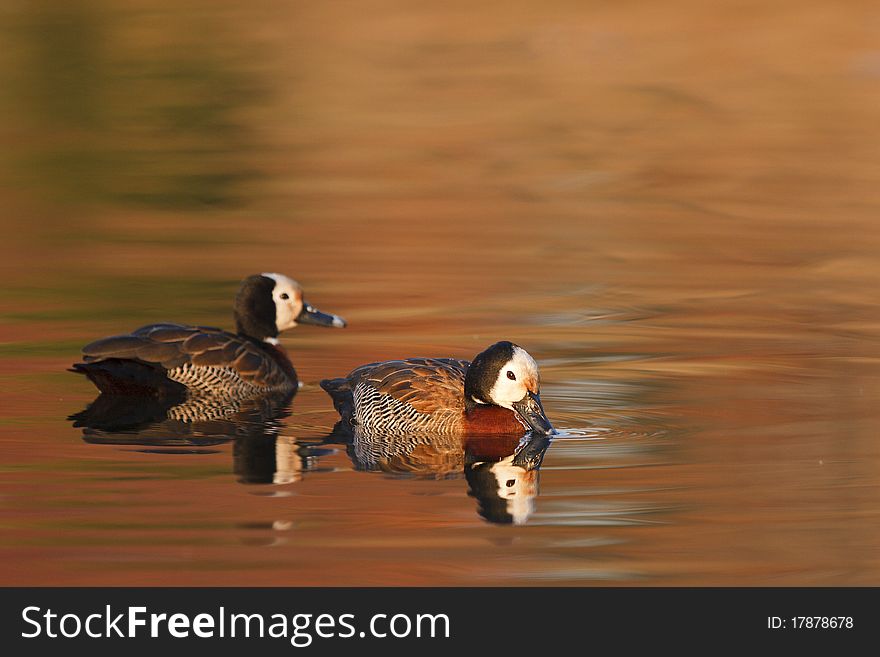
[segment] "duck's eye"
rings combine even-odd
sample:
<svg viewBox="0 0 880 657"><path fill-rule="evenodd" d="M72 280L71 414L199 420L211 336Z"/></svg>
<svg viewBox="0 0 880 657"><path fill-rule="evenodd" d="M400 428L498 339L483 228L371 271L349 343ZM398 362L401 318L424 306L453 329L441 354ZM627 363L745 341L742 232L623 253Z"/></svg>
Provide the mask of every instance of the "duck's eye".
<svg viewBox="0 0 880 657"><path fill-rule="evenodd" d="M515 375L512 371L508 370L506 373L507 378L514 381L516 380L516 376Z"/></svg>
<svg viewBox="0 0 880 657"><path fill-rule="evenodd" d="M289 295L286 293L282 293L279 297L283 300L287 300L289 299Z"/></svg>

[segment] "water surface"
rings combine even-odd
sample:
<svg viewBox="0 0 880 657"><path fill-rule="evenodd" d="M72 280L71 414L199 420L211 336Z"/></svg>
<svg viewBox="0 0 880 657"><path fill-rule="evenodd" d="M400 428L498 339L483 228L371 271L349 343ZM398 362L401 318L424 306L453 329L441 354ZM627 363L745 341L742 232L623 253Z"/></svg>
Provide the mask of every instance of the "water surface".
<svg viewBox="0 0 880 657"><path fill-rule="evenodd" d="M197 3L184 9L160 0L125 5L85 0L67 3L12 3L0 16L4 40L0 110L3 251L0 302L0 547L3 584L48 585L877 585L880 581L880 404L880 284L879 51L875 2L701 4L463 3L424 5L384 0L367 13L348 3ZM93 402L96 390L66 369L89 340L160 320L232 327L231 298L241 277L261 271L282 271L300 280L313 304L349 320L344 332L300 326L283 337L305 385L289 404L249 407L231 417L88 429L69 419ZM499 338L519 342L540 362L544 407L560 433L548 444L334 441L335 412L317 382L369 361L414 356L471 357Z"/></svg>

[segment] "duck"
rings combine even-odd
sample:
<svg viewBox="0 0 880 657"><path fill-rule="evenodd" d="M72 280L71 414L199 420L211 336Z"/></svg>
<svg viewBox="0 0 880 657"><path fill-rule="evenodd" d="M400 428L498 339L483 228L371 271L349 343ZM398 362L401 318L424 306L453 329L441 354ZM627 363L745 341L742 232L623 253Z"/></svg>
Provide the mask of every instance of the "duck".
<svg viewBox="0 0 880 657"><path fill-rule="evenodd" d="M321 380L320 385L330 396L344 426L358 426L387 433L480 434L508 434L528 431L550 435L554 430L544 411L540 398L538 365L524 348L509 341L500 341L488 347L471 361L448 358L412 358L366 364L354 369L346 377Z"/></svg>
<svg viewBox="0 0 880 657"><path fill-rule="evenodd" d="M286 275L275 273L263 273L246 277L239 287L233 305L236 332L232 333L219 328L168 323L149 324L129 333L101 338L82 348L83 360L72 365L70 371L84 375L105 395L135 395L181 399L206 397L232 399L242 399L271 394L290 394L298 389L298 378L292 363L277 339L280 333L300 324L342 328L347 324L340 316L320 312L305 300L299 283Z"/></svg>

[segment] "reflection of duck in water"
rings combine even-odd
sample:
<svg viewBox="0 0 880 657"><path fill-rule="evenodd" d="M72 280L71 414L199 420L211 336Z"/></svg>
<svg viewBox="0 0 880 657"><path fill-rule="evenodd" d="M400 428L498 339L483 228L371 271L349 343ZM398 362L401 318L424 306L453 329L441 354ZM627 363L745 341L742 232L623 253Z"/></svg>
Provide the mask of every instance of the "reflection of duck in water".
<svg viewBox="0 0 880 657"><path fill-rule="evenodd" d="M87 442L108 442L104 439L122 440L127 436L137 444L147 444L154 440L169 446L176 441L186 445L199 438L216 436L213 442L225 442L288 416L293 393L235 400L208 396L185 398L119 395L102 393L85 409L69 417L76 427L83 428Z"/></svg>
<svg viewBox="0 0 880 657"><path fill-rule="evenodd" d="M289 393L243 400L232 406L205 398L180 402L163 398L123 396L102 394L86 409L70 417L75 427L82 428L84 441L91 444L116 445L137 445L153 453L205 453L204 448L233 441L233 468L241 483L291 483L301 479L302 473L316 468L318 456L328 453L326 449L315 448L298 444L294 438L280 435L282 419L290 415L290 405L293 395Z"/></svg>
<svg viewBox="0 0 880 657"><path fill-rule="evenodd" d="M469 445L464 471L469 487L469 494L478 500L478 514L488 521L501 524L524 524L534 509L534 499L538 493L538 471L550 441L548 437L534 434L525 437L510 453L500 456L497 450L482 440Z"/></svg>
<svg viewBox="0 0 880 657"><path fill-rule="evenodd" d="M319 471L318 461L320 457L333 452L324 448L301 444L293 437L279 435L273 438L255 437L236 440L233 447L234 471L241 484L273 484L278 485L295 483L301 481L305 472Z"/></svg>
<svg viewBox="0 0 880 657"><path fill-rule="evenodd" d="M476 356L473 362L444 358L417 358L368 364L355 369L347 377L322 381L321 385L331 396L343 423L385 433L429 432L435 434L521 434L527 430L550 434L553 429L543 410L539 395L539 376L536 362L523 348L505 341L494 344Z"/></svg>
<svg viewBox="0 0 880 657"><path fill-rule="evenodd" d="M387 434L359 426L350 427L339 422L326 442L344 443L355 470L370 472L381 472L395 476L440 479L460 477L464 466L464 440L462 436L437 434Z"/></svg>
<svg viewBox="0 0 880 657"><path fill-rule="evenodd" d="M340 317L319 312L304 300L301 287L296 281L279 274L263 274L249 277L242 283L234 302L236 334L217 329L164 323L144 326L128 334L102 338L83 348L83 362L74 364L71 371L86 375L103 393L118 395L145 395L181 399L208 395L218 399L242 399L268 394L285 394L297 390L297 376L292 364L276 339L279 333L300 323L344 327L345 323Z"/></svg>
<svg viewBox="0 0 880 657"><path fill-rule="evenodd" d="M538 490L538 471L551 438L543 434L529 433L524 436L468 436L441 434L386 434L357 425L351 428L340 421L326 442L345 442L349 456L357 470L385 473L394 476L448 479L466 476L470 495L478 499L478 514L490 522L505 524L524 524L531 513Z"/></svg>

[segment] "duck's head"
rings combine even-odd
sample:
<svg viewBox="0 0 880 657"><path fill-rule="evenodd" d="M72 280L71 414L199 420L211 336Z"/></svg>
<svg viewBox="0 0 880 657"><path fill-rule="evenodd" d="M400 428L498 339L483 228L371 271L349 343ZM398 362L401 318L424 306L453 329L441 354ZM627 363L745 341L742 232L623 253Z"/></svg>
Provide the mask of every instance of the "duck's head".
<svg viewBox="0 0 880 657"><path fill-rule="evenodd" d="M508 341L503 341L494 344L476 356L467 370L465 381L465 395L467 404L493 404L513 411L522 424L528 429L543 434L553 433L553 428L544 411L540 399L540 382L537 363L524 349Z"/></svg>
<svg viewBox="0 0 880 657"><path fill-rule="evenodd" d="M235 319L238 332L260 340L274 343L279 333L295 326L299 323L341 328L346 326L346 322L338 316L319 312L304 299L301 286L294 280L281 274L273 273L264 273L246 278L241 285L235 299L234 306Z"/></svg>

